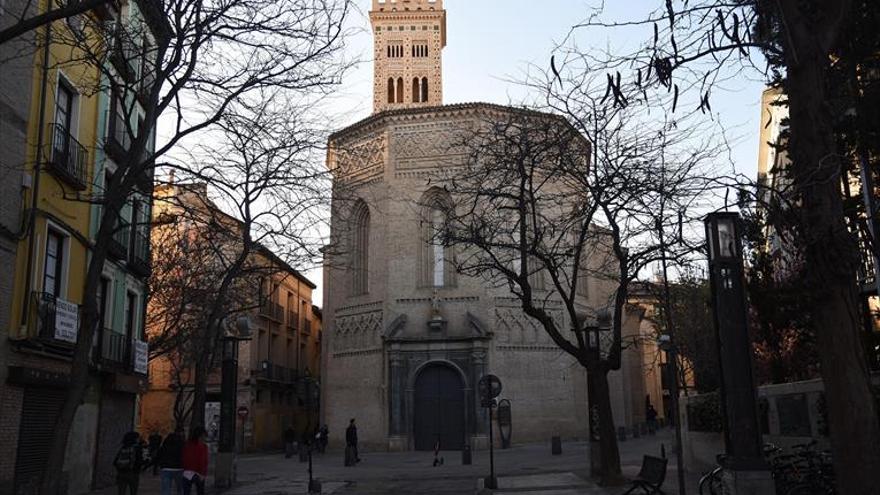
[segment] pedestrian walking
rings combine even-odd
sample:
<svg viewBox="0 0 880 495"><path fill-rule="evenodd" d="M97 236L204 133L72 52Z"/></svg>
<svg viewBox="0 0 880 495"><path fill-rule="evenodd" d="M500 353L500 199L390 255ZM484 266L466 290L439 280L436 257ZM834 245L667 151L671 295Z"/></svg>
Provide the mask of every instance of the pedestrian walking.
<svg viewBox="0 0 880 495"><path fill-rule="evenodd" d="M183 467L182 454L184 443L183 430L181 427L177 427L174 432L169 433L164 440L157 455L160 469L161 495L172 495L172 485L174 485L176 495L181 495L183 491Z"/></svg>
<svg viewBox="0 0 880 495"><path fill-rule="evenodd" d="M646 420L648 428L650 434L654 434L657 429L657 418L658 414L656 410L653 405L649 403L646 409Z"/></svg>
<svg viewBox="0 0 880 495"><path fill-rule="evenodd" d="M140 437L138 433L134 432L128 432L123 437L122 444L115 457L113 462L117 475L118 495L137 495L139 483L140 472L143 462L143 451L140 444Z"/></svg>
<svg viewBox="0 0 880 495"><path fill-rule="evenodd" d="M148 436L148 450L150 462L150 466L152 467L152 473L154 476L158 475L159 468L158 455L162 442L162 436L158 432L154 431Z"/></svg>
<svg viewBox="0 0 880 495"><path fill-rule="evenodd" d="M355 423L355 418L352 418L349 425L346 430L346 441L345 464L347 466L352 466L360 462L358 447L357 427Z"/></svg>
<svg viewBox="0 0 880 495"><path fill-rule="evenodd" d="M319 435L318 440L318 445L319 451L322 455L326 450L328 444L329 436L329 430L327 425L323 425L320 429L318 435Z"/></svg>
<svg viewBox="0 0 880 495"><path fill-rule="evenodd" d="M208 468L209 457L208 448L205 442L206 436L206 430L201 426L194 426L191 432L189 439L184 445L182 453L183 475L183 495L190 495L193 485L195 485L197 495L204 495Z"/></svg>
<svg viewBox="0 0 880 495"><path fill-rule="evenodd" d="M285 458L291 458L296 450L296 433L293 427L289 426L285 431L283 436L285 448Z"/></svg>

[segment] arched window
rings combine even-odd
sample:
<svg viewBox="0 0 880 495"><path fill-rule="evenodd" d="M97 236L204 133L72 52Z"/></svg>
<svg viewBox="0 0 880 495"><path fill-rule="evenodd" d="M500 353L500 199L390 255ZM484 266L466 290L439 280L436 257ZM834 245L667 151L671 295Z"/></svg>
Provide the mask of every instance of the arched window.
<svg viewBox="0 0 880 495"><path fill-rule="evenodd" d="M399 104L404 102L404 81L402 77L397 79L397 83L396 92L397 96L396 100Z"/></svg>
<svg viewBox="0 0 880 495"><path fill-rule="evenodd" d="M429 98L428 97L428 81L427 77L423 77L421 83L421 95L422 93L421 100L423 102L427 102Z"/></svg>
<svg viewBox="0 0 880 495"><path fill-rule="evenodd" d="M369 253L370 217L369 209L364 201L358 201L354 208L352 216L351 243L350 247L352 276L352 294L359 295L368 293Z"/></svg>
<svg viewBox="0 0 880 495"><path fill-rule="evenodd" d="M418 78L414 78L412 84L412 100L414 103L418 103L420 101L419 96L420 98L420 93L419 80Z"/></svg>
<svg viewBox="0 0 880 495"><path fill-rule="evenodd" d="M451 199L447 191L437 188L431 188L424 194L421 201L419 261L419 287L448 287L456 285L456 275L454 261L454 248L446 244L444 237L448 223L449 215L453 208Z"/></svg>
<svg viewBox="0 0 880 495"><path fill-rule="evenodd" d="M395 94L394 79L389 77L388 82L388 103L394 103L395 99Z"/></svg>

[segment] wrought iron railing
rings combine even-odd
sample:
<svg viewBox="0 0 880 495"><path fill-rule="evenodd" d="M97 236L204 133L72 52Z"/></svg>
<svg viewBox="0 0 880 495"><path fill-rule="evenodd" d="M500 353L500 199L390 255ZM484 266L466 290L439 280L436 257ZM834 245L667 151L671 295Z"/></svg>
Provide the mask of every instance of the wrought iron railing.
<svg viewBox="0 0 880 495"><path fill-rule="evenodd" d="M139 229L136 228L134 232L132 250L130 263L133 270L137 271L140 275L149 275L151 267L150 262L150 241L147 235Z"/></svg>
<svg viewBox="0 0 880 495"><path fill-rule="evenodd" d="M69 130L59 123L50 124L50 148L48 158L48 163L52 172L78 190L85 190L88 180L86 167L87 161L87 149L73 137Z"/></svg>
<svg viewBox="0 0 880 495"><path fill-rule="evenodd" d="M130 224L124 224L120 226L117 226L110 240L108 247L109 254L115 258L124 260L128 258L130 239Z"/></svg>
<svg viewBox="0 0 880 495"><path fill-rule="evenodd" d="M287 326L292 329L297 329L299 325L298 326L299 320L299 315L297 312L288 310L288 319Z"/></svg>
<svg viewBox="0 0 880 495"><path fill-rule="evenodd" d="M121 369L130 370L132 362L131 346L132 347L131 339L125 335L113 331L112 329L104 328L100 340L100 357L103 364L112 366Z"/></svg>

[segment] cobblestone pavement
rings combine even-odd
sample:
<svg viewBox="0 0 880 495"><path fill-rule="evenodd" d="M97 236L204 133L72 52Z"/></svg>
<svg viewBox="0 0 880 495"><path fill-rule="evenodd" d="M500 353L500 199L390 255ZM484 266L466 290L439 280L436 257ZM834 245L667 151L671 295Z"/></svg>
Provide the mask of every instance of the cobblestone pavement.
<svg viewBox="0 0 880 495"><path fill-rule="evenodd" d="M376 453L362 452L363 461L355 467L343 467L341 451L313 457L313 476L322 482L323 494L394 495L444 495L477 493L477 479L487 475L489 470L488 451L474 451L472 465L462 466L460 452L443 452L443 466L433 467L433 452ZM587 480L586 469L588 465L587 443L583 442L564 442L562 456L550 456L550 441L538 444L519 445L507 450L496 450L496 472L502 489L494 492L499 495L526 494L568 495L573 494L620 495L627 487L601 489ZM280 454L257 454L241 456L238 463L238 485L224 495L298 495L307 493L308 463L300 463L296 457L289 459ZM620 442L622 467L626 476L635 477L644 454L659 455L661 443L671 453L672 433L668 429L654 436ZM670 494L677 493L675 460L672 456L663 490ZM146 474L142 479L140 495L158 495L158 480ZM688 476L689 493L696 493L696 476ZM105 495L114 494L115 490L96 492Z"/></svg>

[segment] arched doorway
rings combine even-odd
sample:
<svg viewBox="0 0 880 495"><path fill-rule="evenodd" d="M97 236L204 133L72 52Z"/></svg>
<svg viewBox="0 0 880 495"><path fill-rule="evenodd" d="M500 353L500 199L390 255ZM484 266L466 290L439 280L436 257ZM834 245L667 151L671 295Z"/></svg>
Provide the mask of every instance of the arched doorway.
<svg viewBox="0 0 880 495"><path fill-rule="evenodd" d="M439 440L441 450L462 450L465 438L465 413L464 384L460 375L454 368L440 364L432 364L425 367L419 374L415 382L414 437L416 450L433 450Z"/></svg>

